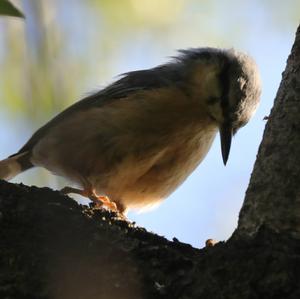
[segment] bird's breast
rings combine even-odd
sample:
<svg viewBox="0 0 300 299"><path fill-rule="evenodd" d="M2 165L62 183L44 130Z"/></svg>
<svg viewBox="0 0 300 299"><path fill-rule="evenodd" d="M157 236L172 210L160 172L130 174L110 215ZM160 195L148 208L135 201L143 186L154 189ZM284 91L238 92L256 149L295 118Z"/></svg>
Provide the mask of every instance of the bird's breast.
<svg viewBox="0 0 300 299"><path fill-rule="evenodd" d="M155 140L159 143L146 151L141 151L136 155L130 155L117 167L108 182L105 192L108 196L120 200L124 206L129 207L140 208L145 206L152 205L166 197L178 187L192 172L201 162L210 148L217 131L214 126L204 126L204 124L200 127L192 127L178 132L172 136L164 137L168 140ZM145 149L145 143L140 146ZM190 132L185 131L190 130Z"/></svg>

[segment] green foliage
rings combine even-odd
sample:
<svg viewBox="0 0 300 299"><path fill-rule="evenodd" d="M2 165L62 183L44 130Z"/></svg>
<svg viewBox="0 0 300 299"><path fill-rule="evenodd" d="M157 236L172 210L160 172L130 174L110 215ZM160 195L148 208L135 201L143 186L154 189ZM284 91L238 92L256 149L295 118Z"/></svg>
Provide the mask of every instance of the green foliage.
<svg viewBox="0 0 300 299"><path fill-rule="evenodd" d="M21 11L15 7L12 3L7 0L0 0L0 15L11 16L25 18L25 17Z"/></svg>

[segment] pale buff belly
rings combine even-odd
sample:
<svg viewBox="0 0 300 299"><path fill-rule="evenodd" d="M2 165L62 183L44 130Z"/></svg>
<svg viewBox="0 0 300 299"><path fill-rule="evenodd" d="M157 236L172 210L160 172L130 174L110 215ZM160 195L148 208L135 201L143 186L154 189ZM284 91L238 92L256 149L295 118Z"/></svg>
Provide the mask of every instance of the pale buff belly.
<svg viewBox="0 0 300 299"><path fill-rule="evenodd" d="M202 161L210 148L216 134L216 129L212 128L203 134L199 133L189 139L175 141L151 156L146 156L142 159L138 159L134 156L127 157L111 174L106 182L97 180L94 182L97 192L103 193L111 198L112 200L120 203L127 208L133 208L138 209L150 207L160 202L176 189L195 169Z"/></svg>

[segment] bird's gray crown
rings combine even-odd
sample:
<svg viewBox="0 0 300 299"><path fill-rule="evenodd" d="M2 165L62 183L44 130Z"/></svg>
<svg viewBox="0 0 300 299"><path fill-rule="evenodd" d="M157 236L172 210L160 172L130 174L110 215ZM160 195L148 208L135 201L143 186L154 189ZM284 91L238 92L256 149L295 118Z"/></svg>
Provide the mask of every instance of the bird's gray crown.
<svg viewBox="0 0 300 299"><path fill-rule="evenodd" d="M220 96L218 100L222 108L224 119L231 123L231 124L235 130L247 123L258 105L261 91L261 87L258 69L253 59L248 55L233 49L201 48L191 48L193 49L179 50L180 55L174 58L177 63L185 65L185 69L189 69L198 64L204 65L211 64L215 65L219 68L218 77L221 89Z"/></svg>

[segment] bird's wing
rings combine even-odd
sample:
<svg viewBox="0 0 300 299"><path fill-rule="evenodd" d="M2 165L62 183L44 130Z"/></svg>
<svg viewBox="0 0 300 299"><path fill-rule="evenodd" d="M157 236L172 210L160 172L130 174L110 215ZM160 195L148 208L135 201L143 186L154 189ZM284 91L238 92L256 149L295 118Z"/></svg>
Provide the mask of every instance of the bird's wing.
<svg viewBox="0 0 300 299"><path fill-rule="evenodd" d="M22 153L26 151L31 151L34 146L51 128L55 126L61 121L69 117L72 117L73 113L80 111L85 111L91 108L101 107L114 101L121 100L131 94L140 91L144 90L157 89L173 85L182 80L183 71L179 69L178 65L168 64L151 69L135 71L123 74L123 77L102 90L88 96L72 105L60 113L47 123L35 132L25 145L17 153L12 156Z"/></svg>

